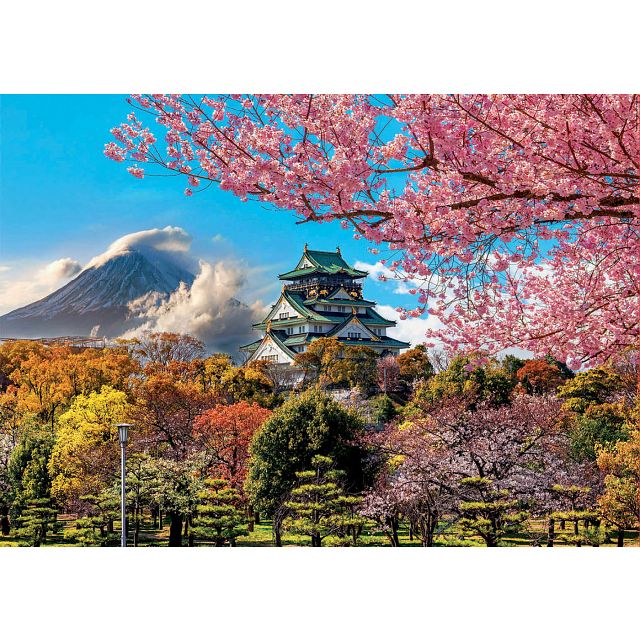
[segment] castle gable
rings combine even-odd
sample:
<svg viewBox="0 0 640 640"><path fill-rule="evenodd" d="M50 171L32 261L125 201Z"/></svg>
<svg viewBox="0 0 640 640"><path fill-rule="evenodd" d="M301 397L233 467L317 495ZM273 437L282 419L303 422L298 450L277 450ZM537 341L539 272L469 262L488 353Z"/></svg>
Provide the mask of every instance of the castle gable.
<svg viewBox="0 0 640 640"><path fill-rule="evenodd" d="M335 328L329 335L332 337L347 339L365 339L378 341L379 337L366 327L355 315L346 320L340 325Z"/></svg>
<svg viewBox="0 0 640 640"><path fill-rule="evenodd" d="M270 313L265 320L269 320L294 319L303 317L295 307L288 301L284 295L282 295Z"/></svg>
<svg viewBox="0 0 640 640"><path fill-rule="evenodd" d="M331 294L327 299L341 299L339 300L345 299L350 300L353 298L349 292L343 287L341 287Z"/></svg>
<svg viewBox="0 0 640 640"><path fill-rule="evenodd" d="M267 334L258 348L253 354L251 358L253 360L265 360L280 364L293 364L294 358L281 347L271 335Z"/></svg>

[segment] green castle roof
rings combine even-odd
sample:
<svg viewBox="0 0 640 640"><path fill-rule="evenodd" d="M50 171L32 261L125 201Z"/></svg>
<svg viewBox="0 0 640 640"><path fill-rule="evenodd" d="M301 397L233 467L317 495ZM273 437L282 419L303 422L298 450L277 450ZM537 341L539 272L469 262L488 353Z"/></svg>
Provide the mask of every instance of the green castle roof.
<svg viewBox="0 0 640 640"><path fill-rule="evenodd" d="M273 317L278 303L274 304L272 310L262 322L253 324L254 329L264 329L269 320L274 326L297 324L309 321L332 323L341 323L344 318L351 317L351 307L357 307L356 301L344 300L344 302L336 300L326 301L348 308L344 313L330 312L321 313L305 305L305 297L301 294L285 289L281 295L300 315L300 319L290 318L280 320ZM373 308L366 304L366 315L356 317L364 324L379 327L391 327L396 325L395 321L385 319Z"/></svg>
<svg viewBox="0 0 640 640"><path fill-rule="evenodd" d="M304 268L297 267L293 270L279 275L280 280L294 280L306 276L315 274L324 275L335 275L342 274L352 278L363 278L367 276L367 272L355 269L344 260L339 250L335 252L330 252L309 250L306 246L298 265L304 262L305 258L313 266L303 267Z"/></svg>

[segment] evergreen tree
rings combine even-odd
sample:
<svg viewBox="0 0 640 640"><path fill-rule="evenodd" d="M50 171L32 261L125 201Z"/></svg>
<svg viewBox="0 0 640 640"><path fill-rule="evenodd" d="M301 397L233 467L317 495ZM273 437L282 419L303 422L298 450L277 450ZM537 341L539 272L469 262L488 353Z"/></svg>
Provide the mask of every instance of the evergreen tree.
<svg viewBox="0 0 640 640"><path fill-rule="evenodd" d="M59 531L59 524L57 521L57 510L49 498L30 499L17 521L17 526L14 532L15 537L20 540L22 546L40 547L46 540L47 534Z"/></svg>
<svg viewBox="0 0 640 640"><path fill-rule="evenodd" d="M360 418L320 391L309 391L286 402L269 417L254 437L250 448L251 456L246 487L248 495L257 509L269 517L277 513L296 483L296 473L310 468L313 455L330 456L339 468L345 471L345 487L351 491L361 490L363 483L363 450L357 443L357 437L365 431ZM276 545L280 544L279 518L274 518L274 534Z"/></svg>
<svg viewBox="0 0 640 640"><path fill-rule="evenodd" d="M196 539L213 542L217 547L222 547L227 543L232 547L236 547L236 539L248 533L244 511L241 507L241 496L235 489L231 488L225 479L208 479L204 482L206 489L198 495L203 504L198 506L194 520L193 533Z"/></svg>
<svg viewBox="0 0 640 640"><path fill-rule="evenodd" d="M84 516L76 520L73 527L64 532L64 537L82 546L116 546L119 542L121 536L114 531L114 521L120 520L120 504L119 487L114 486L96 495L83 496L81 500L89 505L87 512Z"/></svg>
<svg viewBox="0 0 640 640"><path fill-rule="evenodd" d="M36 423L28 423L23 435L8 459L7 472L10 483L13 488L12 504L11 511L13 519L17 519L30 500L50 499L51 481L48 465L54 443L54 439L49 429Z"/></svg>
<svg viewBox="0 0 640 640"><path fill-rule="evenodd" d="M484 477L470 477L461 480L460 484L464 498L458 506L461 516L459 524L466 533L480 536L488 547L497 547L505 535L519 531L528 514L518 509L518 502L509 498L508 490L495 489L491 479Z"/></svg>
<svg viewBox="0 0 640 640"><path fill-rule="evenodd" d="M313 470L296 472L297 485L291 492L290 498L285 504L289 511L289 515L284 522L284 528L293 533L310 536L312 547L321 547L323 539L329 539L330 543L342 545L347 544L349 540L355 545L365 520L356 513L362 501L359 497L345 495L340 483L344 478L344 472L332 468L333 462L331 458L317 455L312 458Z"/></svg>

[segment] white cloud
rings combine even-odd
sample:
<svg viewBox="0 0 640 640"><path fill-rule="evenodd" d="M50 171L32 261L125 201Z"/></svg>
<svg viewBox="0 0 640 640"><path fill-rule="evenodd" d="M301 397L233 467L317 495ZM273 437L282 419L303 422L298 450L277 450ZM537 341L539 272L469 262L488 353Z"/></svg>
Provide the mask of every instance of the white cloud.
<svg viewBox="0 0 640 640"><path fill-rule="evenodd" d="M157 228L140 231L125 235L114 241L105 252L95 257L87 264L87 268L101 265L114 256L125 252L130 249L159 251L166 252L179 256L187 257L192 241L191 236L181 227L167 226L162 229Z"/></svg>
<svg viewBox="0 0 640 640"><path fill-rule="evenodd" d="M377 305L376 310L384 317L397 322L396 327L388 329L388 335L394 338L405 341L410 342L412 346L423 343L427 341L425 334L428 329L441 329L445 327L440 320L434 316L400 319L400 314L394 307L387 305ZM431 337L428 342L435 342ZM439 343L435 347L442 347Z"/></svg>
<svg viewBox="0 0 640 640"><path fill-rule="evenodd" d="M16 268L8 267L0 269L0 273L7 273L0 281L0 314L19 308L37 300L53 292L82 270L81 263L67 256L43 265L31 265L20 269L18 278L8 276L8 272L15 272Z"/></svg>
<svg viewBox="0 0 640 640"><path fill-rule="evenodd" d="M190 289L183 285L167 299L164 300L152 295L146 296L131 303L130 310L141 321L140 325L123 336L129 338L140 334L145 331L165 331L187 333L200 339L206 343L209 349L234 352L240 343L250 341L258 335L252 335L251 324L258 321L267 312L261 302L257 301L248 306L237 301L235 297L246 282L247 269L240 263L219 262L214 264L201 260L199 273Z"/></svg>
<svg viewBox="0 0 640 640"><path fill-rule="evenodd" d="M82 268L81 264L77 261L67 257L56 260L45 266L40 272L43 280L48 280L52 283L56 283L62 279L70 278L80 272Z"/></svg>
<svg viewBox="0 0 640 640"><path fill-rule="evenodd" d="M367 271L374 280L380 280L381 275L384 281L395 283L395 287L392 293L403 294L410 294L410 290L417 289L426 286L426 281L419 278L410 278L400 272L396 272L392 270L387 266L378 261L374 264L370 264L362 261L356 261L354 265L356 269ZM431 281L435 281L435 276L433 276Z"/></svg>

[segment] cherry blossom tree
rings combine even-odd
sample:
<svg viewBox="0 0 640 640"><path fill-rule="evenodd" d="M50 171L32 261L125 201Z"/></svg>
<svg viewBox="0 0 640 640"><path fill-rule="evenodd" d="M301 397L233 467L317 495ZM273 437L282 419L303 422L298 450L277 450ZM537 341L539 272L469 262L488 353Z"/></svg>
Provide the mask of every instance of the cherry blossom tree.
<svg viewBox="0 0 640 640"><path fill-rule="evenodd" d="M503 533L522 522L521 507L525 507L530 516L547 516L559 507L552 487L574 483L588 484L588 476L584 468L568 459L569 441L562 424L561 401L549 396L516 395L510 405L493 406L483 402L471 408L464 398L448 398L431 407L424 416L416 416L399 428L395 425L370 439L372 447L386 454L388 461L375 485L365 496L363 511L393 541L400 516L407 518L424 545L432 546L439 522L465 522L468 530L480 535L473 518L490 515L491 527L484 532L486 544L495 545ZM479 511L470 515L470 504Z"/></svg>
<svg viewBox="0 0 640 640"><path fill-rule="evenodd" d="M387 245L393 255L383 262L399 277L415 280L416 308L404 311L404 315L435 314L446 327L429 333L453 349L481 349L491 353L517 345L541 356L550 354L574 367L603 361L638 340L640 312L638 281L640 273L639 212L640 112L638 95L446 95L239 95L200 97L173 95L133 95L129 102L138 110L111 131L117 140L106 145L105 154L118 162L129 161L128 171L136 178L157 174L183 174L188 197L214 183L244 200L251 198L294 212L303 223L336 221L376 245Z"/></svg>

